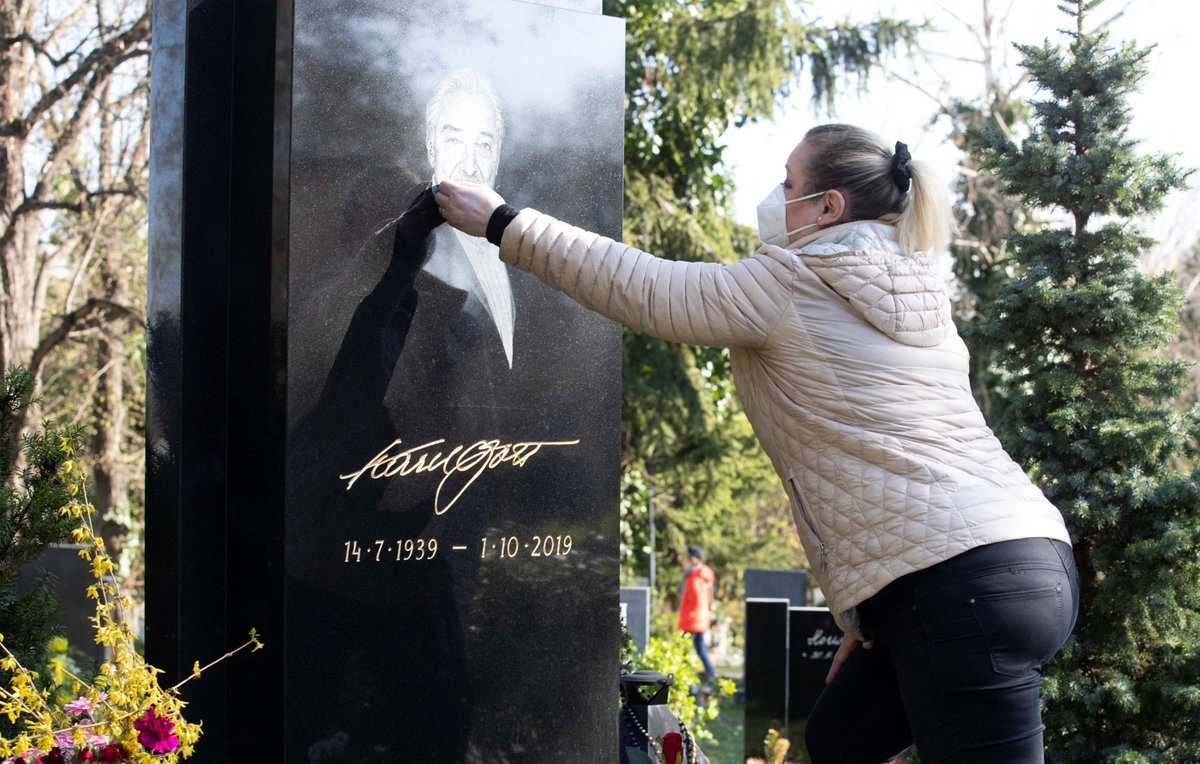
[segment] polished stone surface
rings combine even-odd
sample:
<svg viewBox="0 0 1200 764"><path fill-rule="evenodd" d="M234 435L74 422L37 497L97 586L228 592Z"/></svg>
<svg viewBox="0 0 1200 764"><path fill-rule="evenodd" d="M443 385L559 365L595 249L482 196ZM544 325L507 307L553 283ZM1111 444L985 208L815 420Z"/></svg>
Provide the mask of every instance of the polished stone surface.
<svg viewBox="0 0 1200 764"><path fill-rule="evenodd" d="M621 587L619 597L622 622L626 627L635 647L639 653L644 652L649 641L650 629L650 610L651 592L648 587Z"/></svg>
<svg viewBox="0 0 1200 764"><path fill-rule="evenodd" d="M59 607L58 620L62 627L61 635L66 637L76 661L87 667L98 666L105 658L105 648L95 642L95 626L91 620L96 614L96 602L86 596L86 589L96 582L89 563L80 557L79 552L84 546L72 544L55 544L45 549L33 560L22 567L16 583L15 594L24 596L42 581Z"/></svg>
<svg viewBox="0 0 1200 764"><path fill-rule="evenodd" d="M745 603L744 670L745 698L745 755L762 757L764 740L769 729L774 729L786 736L786 727L788 703L789 633L790 626L789 603L787 599L747 599Z"/></svg>
<svg viewBox="0 0 1200 764"><path fill-rule="evenodd" d="M788 599L792 607L803 607L807 605L808 574L801 570L747 568L744 573L744 598L779 598Z"/></svg>
<svg viewBox="0 0 1200 764"><path fill-rule="evenodd" d="M816 608L805 607L790 609L788 729L794 732L803 729L803 725L818 697L825 686L825 679L841 641L841 632L828 608Z"/></svg>
<svg viewBox="0 0 1200 764"><path fill-rule="evenodd" d="M436 173L490 183L514 205L530 205L607 234L618 234L621 196L621 25L614 20L517 3L467 2L463 11L420 3L389 7L343 1L297 5L292 107L289 248L287 604L290 657L286 707L289 759L318 752L336 761L558 761L588 749L599 758L615 746L613 675L616 635L619 337L616 328L525 274L502 266L512 307L511 349L469 250L495 260L495 251L413 215L391 223ZM491 88L501 113L474 97L463 114L447 96L443 114L428 105L448 74L466 68ZM342 700L333 710L319 705L330 694Z"/></svg>
<svg viewBox="0 0 1200 764"><path fill-rule="evenodd" d="M620 235L623 29L617 20L511 0L382 3L350 0L271 5L203 0L187 4L156 4L156 125L151 259L148 520L148 653L173 676L241 641L251 625L265 634L267 649L207 675L188 699L207 732L196 761L558 762L589 752L599 762L617 758L616 698L619 409L619 330L519 271L486 274L464 257L475 245L415 214L398 219L434 174L432 145L471 179L489 151L496 189L516 206L529 205L608 235ZM427 103L447 74L466 67L490 82L502 117L474 110L489 124L461 155L448 100L433 135L426 131Z"/></svg>
<svg viewBox="0 0 1200 764"><path fill-rule="evenodd" d="M151 99L151 155L147 332L146 639L148 660L165 671L168 685L184 678L194 660L206 661L221 655L246 634L232 635L228 623L224 582L228 574L225 511L228 492L229 394L227 382L231 188L233 135L229 81L233 74L232 35L235 3L164 0L154 6ZM209 674L188 693L190 715L202 719L210 741L205 752L210 761L226 761L226 671L223 665ZM187 71L204 71L205 77L187 77Z"/></svg>

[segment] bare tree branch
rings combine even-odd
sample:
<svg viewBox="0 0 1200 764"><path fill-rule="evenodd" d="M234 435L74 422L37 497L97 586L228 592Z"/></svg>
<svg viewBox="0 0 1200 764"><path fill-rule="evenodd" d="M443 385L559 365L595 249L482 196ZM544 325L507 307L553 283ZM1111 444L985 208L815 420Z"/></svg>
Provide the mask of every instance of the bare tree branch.
<svg viewBox="0 0 1200 764"><path fill-rule="evenodd" d="M1185 300L1191 301L1198 287L1200 287L1200 272L1194 277L1193 277L1184 291Z"/></svg>
<svg viewBox="0 0 1200 764"><path fill-rule="evenodd" d="M1117 11L1110 17L1096 26L1095 31L1102 31L1108 28L1118 20L1126 15L1131 9L1134 4L1133 0L1129 0L1124 6Z"/></svg>
<svg viewBox="0 0 1200 764"><path fill-rule="evenodd" d="M80 41L76 47L64 54L61 58L57 58L45 47L43 43L27 33L22 33L3 39L3 47L8 48L23 42L29 44L35 52L43 56L56 68L64 65L78 54L83 45L87 42L86 38Z"/></svg>
<svg viewBox="0 0 1200 764"><path fill-rule="evenodd" d="M940 95L935 94L919 83L903 75L893 72L889 72L888 77L896 80L916 90L927 97L941 108L945 107L944 101Z"/></svg>
<svg viewBox="0 0 1200 764"><path fill-rule="evenodd" d="M76 266L63 301L64 310L69 312L74 304L75 294L83 284L85 277L89 272L98 243L95 233L101 223L99 220L93 220L92 224L85 234L76 240L74 249L79 249L80 253L77 258L78 262Z"/></svg>
<svg viewBox="0 0 1200 764"><path fill-rule="evenodd" d="M82 133L88 122L88 115L94 103L92 96L101 85L107 75L98 70L90 77L80 96L72 115L65 124L48 152L40 170L37 182L29 197L33 200L43 199L51 185L55 182L58 169L67 159L68 151Z"/></svg>
<svg viewBox="0 0 1200 764"><path fill-rule="evenodd" d="M22 203L13 213L13 217L41 210L53 209L64 210L80 213L83 211L83 207L80 203L76 202L45 200L34 200L30 199Z"/></svg>
<svg viewBox="0 0 1200 764"><path fill-rule="evenodd" d="M973 36L981 47L985 47L985 43L980 31L977 27L967 21L954 12L947 6L943 3L935 1L934 5L955 20Z"/></svg>
<svg viewBox="0 0 1200 764"><path fill-rule="evenodd" d="M36 378L50 352L77 330L97 327L101 323L123 320L139 326L144 319L141 313L133 308L104 299L92 297L79 307L59 317L57 325L43 336L33 353L30 371Z"/></svg>
<svg viewBox="0 0 1200 764"><path fill-rule="evenodd" d="M1009 2L1001 18L996 26L996 28L1001 30L1010 28L1009 21L1010 17L1015 6L1015 2Z"/></svg>
<svg viewBox="0 0 1200 764"><path fill-rule="evenodd" d="M93 200L108 197L129 197L140 198L143 196L138 188L131 184L123 187L116 187L105 189L101 189L87 192L86 195L89 200Z"/></svg>
<svg viewBox="0 0 1200 764"><path fill-rule="evenodd" d="M960 56L940 53L935 51L929 53L930 58L936 58L948 61L955 61L984 66L987 63L983 58L973 58L965 56Z"/></svg>
<svg viewBox="0 0 1200 764"><path fill-rule="evenodd" d="M12 126L18 130L14 133L7 133L0 129L0 135L10 134L25 137L41 116L67 95L81 82L96 72L111 70L121 62L129 58L131 49L148 40L150 35L150 18L148 10L120 35L106 42L89 53L74 71L55 86L48 89L24 117L13 120Z"/></svg>
<svg viewBox="0 0 1200 764"><path fill-rule="evenodd" d="M101 379L113 366L116 361L110 360L93 374L89 378L85 383L86 387L86 394L82 396L74 414L70 420L72 424L79 424L91 406L95 398Z"/></svg>
<svg viewBox="0 0 1200 764"><path fill-rule="evenodd" d="M42 37L44 44L48 45L59 38L72 24L86 14L87 6L83 2L72 7L68 6L69 10L63 13L62 17L53 22L44 33ZM80 50L103 35L103 31L98 28L91 28L79 39L74 50ZM45 19L49 23L51 19Z"/></svg>

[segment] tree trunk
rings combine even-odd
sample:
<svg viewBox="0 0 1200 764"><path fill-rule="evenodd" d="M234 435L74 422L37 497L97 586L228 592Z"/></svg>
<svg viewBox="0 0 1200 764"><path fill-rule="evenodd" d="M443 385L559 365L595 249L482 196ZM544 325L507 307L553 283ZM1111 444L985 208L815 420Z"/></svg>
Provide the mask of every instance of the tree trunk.
<svg viewBox="0 0 1200 764"><path fill-rule="evenodd" d="M94 404L95 433L92 448L94 487L91 498L101 519L100 532L114 558L118 558L127 530L126 526L109 518L110 510L124 507L128 502L129 479L121 446L126 433L127 405L125 394L125 351L120 332L108 330L102 333L98 346L98 365L101 375ZM123 304L127 299L127 288L120 266L115 269L106 257L100 264L103 293L108 300Z"/></svg>
<svg viewBox="0 0 1200 764"><path fill-rule="evenodd" d="M0 136L0 369L29 364L37 339L37 317L30 313L35 289L35 263L23 246L26 240L25 222L17 212L24 197L24 176L22 160L27 144L26 136L18 132ZM0 59L0 127L20 122L25 108L32 53L29 46L13 40L28 29L31 9L19 2L0 2L0 39L5 44ZM30 415L25 409L12 431L13 444L4 444L10 448L15 445Z"/></svg>

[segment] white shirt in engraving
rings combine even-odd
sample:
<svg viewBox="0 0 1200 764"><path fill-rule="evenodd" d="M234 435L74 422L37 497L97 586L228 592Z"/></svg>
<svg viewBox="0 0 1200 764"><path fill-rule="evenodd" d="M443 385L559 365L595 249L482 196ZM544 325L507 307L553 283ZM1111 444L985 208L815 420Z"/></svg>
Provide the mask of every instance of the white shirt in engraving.
<svg viewBox="0 0 1200 764"><path fill-rule="evenodd" d="M455 229L454 234L465 253L480 286L480 298L492 318L503 346L510 370L513 363L513 340L515 313L510 280L504 263L499 259L498 248L482 238L469 236Z"/></svg>

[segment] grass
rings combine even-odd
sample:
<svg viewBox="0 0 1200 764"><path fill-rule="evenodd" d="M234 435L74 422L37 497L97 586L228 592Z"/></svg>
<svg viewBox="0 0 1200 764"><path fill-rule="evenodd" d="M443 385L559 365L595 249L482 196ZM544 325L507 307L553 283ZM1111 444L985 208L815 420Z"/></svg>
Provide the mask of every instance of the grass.
<svg viewBox="0 0 1200 764"><path fill-rule="evenodd" d="M707 724L716 740L701 746L702 750L712 764L739 764L743 761L744 737L744 704L738 695L721 699L718 717Z"/></svg>

